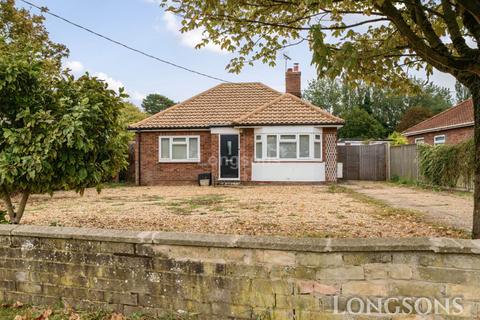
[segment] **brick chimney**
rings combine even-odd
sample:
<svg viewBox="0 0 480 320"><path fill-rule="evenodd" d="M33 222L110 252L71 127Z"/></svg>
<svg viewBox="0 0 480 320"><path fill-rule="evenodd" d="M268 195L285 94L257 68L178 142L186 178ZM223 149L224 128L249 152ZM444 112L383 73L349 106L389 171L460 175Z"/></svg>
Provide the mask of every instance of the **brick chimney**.
<svg viewBox="0 0 480 320"><path fill-rule="evenodd" d="M301 98L301 73L299 69L299 65L298 63L294 63L293 70L292 68L288 68L286 74L286 93L289 93Z"/></svg>

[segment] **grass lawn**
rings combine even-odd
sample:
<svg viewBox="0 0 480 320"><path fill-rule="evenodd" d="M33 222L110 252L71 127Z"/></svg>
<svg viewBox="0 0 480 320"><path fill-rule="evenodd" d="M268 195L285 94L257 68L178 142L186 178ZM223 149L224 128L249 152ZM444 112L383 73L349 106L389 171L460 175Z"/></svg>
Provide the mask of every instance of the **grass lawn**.
<svg viewBox="0 0 480 320"><path fill-rule="evenodd" d="M461 232L426 222L418 212L391 208L387 205L340 186L299 186L289 185L278 186L272 185L227 187L170 186L141 187L118 185L110 185L99 194L93 189L86 190L83 197L73 192L56 192L53 197L46 195L32 195L21 223L28 224L138 230L148 230L255 235L275 235L301 237L394 237L437 236L460 237L467 236Z"/></svg>

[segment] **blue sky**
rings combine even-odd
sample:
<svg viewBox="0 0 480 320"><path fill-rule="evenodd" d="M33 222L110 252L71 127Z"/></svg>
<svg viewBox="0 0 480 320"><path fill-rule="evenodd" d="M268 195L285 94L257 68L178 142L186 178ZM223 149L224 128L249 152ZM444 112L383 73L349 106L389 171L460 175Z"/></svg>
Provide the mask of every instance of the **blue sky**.
<svg viewBox="0 0 480 320"><path fill-rule="evenodd" d="M167 14L152 0L29 0L38 5L48 7L51 11L121 42L159 57L220 78L235 82L260 81L280 91L284 91L284 75L285 67L283 59L279 57L277 66L273 68L257 62L254 67L247 67L238 75L229 73L224 69L232 56L221 51L213 46L199 50L193 48L199 38L199 33L179 34L178 29L178 20L174 16ZM70 56L66 64L78 75L87 71L108 81L113 88L124 86L135 104L140 105L142 97L150 93L158 93L166 95L176 101L182 101L217 84L217 81L198 76L147 58L99 38L53 17L47 15L46 26L53 40L65 44L70 50ZM311 54L306 44L288 48L288 54L295 62L299 62L302 70L302 84L305 89L309 80L315 79L315 68L310 66ZM452 77L438 72L430 79L438 84L453 89L454 81ZM33 12L38 13L35 8L30 8Z"/></svg>

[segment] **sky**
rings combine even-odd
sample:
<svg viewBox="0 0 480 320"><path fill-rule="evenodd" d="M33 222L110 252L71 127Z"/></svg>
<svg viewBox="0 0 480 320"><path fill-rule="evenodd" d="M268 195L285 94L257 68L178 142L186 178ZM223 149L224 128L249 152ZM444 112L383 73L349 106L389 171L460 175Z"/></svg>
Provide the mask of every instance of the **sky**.
<svg viewBox="0 0 480 320"><path fill-rule="evenodd" d="M275 68L257 62L254 67L246 66L240 74L229 73L224 69L233 55L224 52L214 45L199 50L194 48L201 36L200 31L182 34L178 31L180 22L177 17L165 12L158 5L156 0L29 0L37 5L47 7L54 13L107 36L158 57L219 78L234 82L262 82L271 87L284 92L285 62L280 55ZM112 88L124 87L129 95L132 102L139 106L143 98L150 93L159 93L179 102L218 84L220 82L184 71L148 58L106 41L48 15L45 24L52 40L66 45L71 53L65 64L77 76L87 72L107 81ZM316 77L316 70L311 64L311 53L306 43L288 49L286 53L293 59L288 63L299 62L302 73L302 87L306 88L307 84ZM454 78L436 71L430 80L439 85L447 87L454 93ZM38 10L17 2L38 15ZM415 76L424 77L421 72Z"/></svg>

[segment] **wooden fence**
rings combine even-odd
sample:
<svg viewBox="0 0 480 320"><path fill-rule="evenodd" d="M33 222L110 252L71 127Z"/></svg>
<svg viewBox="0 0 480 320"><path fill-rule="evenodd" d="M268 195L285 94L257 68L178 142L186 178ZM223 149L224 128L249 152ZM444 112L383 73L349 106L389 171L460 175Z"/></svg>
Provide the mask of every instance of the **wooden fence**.
<svg viewBox="0 0 480 320"><path fill-rule="evenodd" d="M387 151L388 145L384 144L380 145L343 146L338 146L338 161L343 163L343 179L348 180L360 180L383 181L387 180Z"/></svg>
<svg viewBox="0 0 480 320"><path fill-rule="evenodd" d="M390 149L390 178L397 177L406 179L411 180L419 180L418 156L417 145L413 144L412 145L392 146Z"/></svg>

